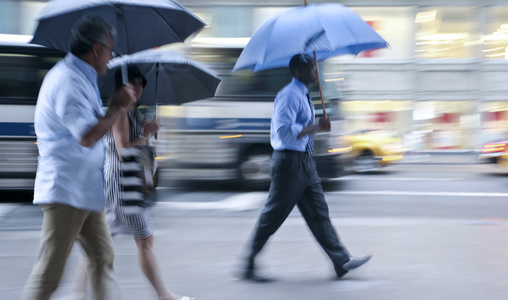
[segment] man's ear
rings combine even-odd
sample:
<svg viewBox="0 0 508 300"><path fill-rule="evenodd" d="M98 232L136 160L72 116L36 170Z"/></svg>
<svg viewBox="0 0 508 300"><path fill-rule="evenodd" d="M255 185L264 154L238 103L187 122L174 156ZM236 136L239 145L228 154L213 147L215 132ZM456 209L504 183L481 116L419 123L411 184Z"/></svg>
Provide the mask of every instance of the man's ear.
<svg viewBox="0 0 508 300"><path fill-rule="evenodd" d="M95 42L92 45L92 54L93 52L94 56L98 56L100 55L101 47L99 43Z"/></svg>
<svg viewBox="0 0 508 300"><path fill-rule="evenodd" d="M295 73L294 77L300 77L302 73L302 68L297 68L295 69Z"/></svg>

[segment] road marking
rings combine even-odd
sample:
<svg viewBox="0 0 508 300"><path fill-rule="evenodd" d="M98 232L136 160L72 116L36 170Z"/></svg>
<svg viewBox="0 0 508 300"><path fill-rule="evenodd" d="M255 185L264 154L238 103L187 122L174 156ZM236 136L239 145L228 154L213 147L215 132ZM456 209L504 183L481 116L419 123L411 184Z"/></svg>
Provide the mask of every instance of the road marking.
<svg viewBox="0 0 508 300"><path fill-rule="evenodd" d="M258 208L266 201L268 193L266 192L252 192L248 193L244 193L228 197L220 201L206 202L159 202L156 204L164 206L178 209L197 210L219 210L242 211L252 210Z"/></svg>
<svg viewBox="0 0 508 300"><path fill-rule="evenodd" d="M14 209L20 205L6 204L0 204L0 221Z"/></svg>
<svg viewBox="0 0 508 300"><path fill-rule="evenodd" d="M163 201L157 202L157 206L167 207L172 209L189 210L213 210L236 211L247 211L257 209L263 206L267 198L268 194L267 192L250 192L231 196L218 201L201 201L197 202L193 201L187 202L181 202ZM325 195L373 195L396 196L430 196L453 197L504 197L508 198L508 193L492 193L470 192L427 192L405 191L334 191L330 192L325 192Z"/></svg>
<svg viewBox="0 0 508 300"><path fill-rule="evenodd" d="M338 191L334 192L328 192L324 194L347 195L390 195L413 196L441 196L464 197L508 197L508 193L492 193L470 192L424 192L402 191Z"/></svg>
<svg viewBox="0 0 508 300"><path fill-rule="evenodd" d="M366 180L387 181L457 181L462 179L464 178L445 178L411 177L392 177L372 176L353 175L349 176L341 177L330 180L331 181L337 181L360 180Z"/></svg>

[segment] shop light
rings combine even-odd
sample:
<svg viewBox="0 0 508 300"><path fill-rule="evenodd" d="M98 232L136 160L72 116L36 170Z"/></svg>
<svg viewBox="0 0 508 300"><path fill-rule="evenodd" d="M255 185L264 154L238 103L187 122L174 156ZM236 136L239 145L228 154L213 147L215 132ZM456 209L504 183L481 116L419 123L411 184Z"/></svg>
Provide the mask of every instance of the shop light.
<svg viewBox="0 0 508 300"><path fill-rule="evenodd" d="M331 79L325 79L325 82L332 82L341 81L345 79L343 78L333 78Z"/></svg>
<svg viewBox="0 0 508 300"><path fill-rule="evenodd" d="M419 23L430 22L435 21L437 14L437 10L431 10L433 11L429 11L421 12L417 13L415 20L415 23Z"/></svg>
<svg viewBox="0 0 508 300"><path fill-rule="evenodd" d="M504 150L505 148L503 147L499 147L501 148L484 149L483 150L482 152L484 153L495 152L499 152Z"/></svg>
<svg viewBox="0 0 508 300"><path fill-rule="evenodd" d="M494 51L503 50L506 48L504 47L497 47L499 48L494 48L482 50L482 52L490 52Z"/></svg>
<svg viewBox="0 0 508 300"><path fill-rule="evenodd" d="M487 57L499 57L504 56L507 54L505 53L499 53L495 54L487 55Z"/></svg>
<svg viewBox="0 0 508 300"><path fill-rule="evenodd" d="M469 37L469 33L437 33L435 34L428 34L423 36L418 39L420 40L451 40L464 39Z"/></svg>
<svg viewBox="0 0 508 300"><path fill-rule="evenodd" d="M505 143L498 143L494 144L485 144L482 150L483 153L488 153L501 152L505 150L507 144Z"/></svg>

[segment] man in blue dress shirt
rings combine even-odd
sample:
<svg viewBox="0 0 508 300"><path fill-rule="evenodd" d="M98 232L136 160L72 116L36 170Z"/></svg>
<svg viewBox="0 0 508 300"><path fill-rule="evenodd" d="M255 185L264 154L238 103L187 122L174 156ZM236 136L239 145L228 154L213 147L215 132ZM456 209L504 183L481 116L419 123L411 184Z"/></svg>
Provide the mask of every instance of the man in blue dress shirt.
<svg viewBox="0 0 508 300"><path fill-rule="evenodd" d="M240 278L258 282L269 282L270 278L260 276L255 271L255 257L261 250L271 235L275 233L285 220L296 204L315 238L333 262L334 268L339 279L349 271L366 263L372 257L353 258L340 240L329 218L328 207L324 197L320 179L317 174L315 162L311 156L313 149L313 135L317 132L330 131L331 127L330 121L326 118L320 118L319 123L315 124L314 106L309 95L308 85L317 81L315 61L309 55L299 54L290 59L289 68L293 76L292 82L285 86L277 95L274 102L274 108L271 123L271 144L274 150L270 165L271 183L267 202L259 218L251 240L250 249L245 266L241 271Z"/></svg>
<svg viewBox="0 0 508 300"><path fill-rule="evenodd" d="M114 299L118 297L113 273L114 251L104 214L105 198L103 187L103 168L105 152L102 138L111 128L117 118L136 101L132 86L126 85L111 98L108 111L104 114L97 84L97 75L107 71L107 64L111 58L115 32L113 27L101 18L92 17L79 20L73 28L72 32L70 52L48 72L41 87L36 107L34 124L37 137L39 153L38 164L34 190L34 203L40 206L44 214L39 252L34 266L23 293L23 299L38 300L49 299L59 284L67 259L76 239L80 243L89 258L88 270L96 299Z"/></svg>

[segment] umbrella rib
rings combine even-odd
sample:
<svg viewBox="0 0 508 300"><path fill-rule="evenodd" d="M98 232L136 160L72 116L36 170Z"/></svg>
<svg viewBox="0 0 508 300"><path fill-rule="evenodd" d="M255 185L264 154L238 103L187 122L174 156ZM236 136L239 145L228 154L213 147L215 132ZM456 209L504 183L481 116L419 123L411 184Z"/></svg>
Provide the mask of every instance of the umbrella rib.
<svg viewBox="0 0 508 300"><path fill-rule="evenodd" d="M351 29L351 28L347 22L341 22L344 27L351 33L353 32ZM323 23L322 20L321 16L318 12L317 15L317 16L322 26L322 28L325 28ZM326 37L329 42L330 40L329 36L328 34L325 29L324 31L323 29L323 33ZM345 47L352 47L353 49L356 48L352 45L349 45ZM333 48L331 44L330 47L333 52ZM356 53L356 49L354 50L355 54L357 54L359 53ZM353 34L352 36L354 36ZM317 12L317 9L316 10Z"/></svg>
<svg viewBox="0 0 508 300"><path fill-rule="evenodd" d="M165 22L175 35L180 41L181 42L183 42L178 35L171 24L167 21L166 20L158 11L153 8L150 7L149 9L153 11L155 14L156 15L157 15Z"/></svg>
<svg viewBox="0 0 508 300"><path fill-rule="evenodd" d="M328 34L324 28L325 28L323 23L322 20L322 19L319 13L318 12L318 16L319 22L320 22L323 29L323 33L326 37L327 40L330 41L329 35ZM333 47L329 41L330 46L330 50L333 51ZM317 12L317 9L316 10Z"/></svg>

